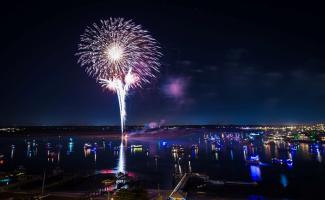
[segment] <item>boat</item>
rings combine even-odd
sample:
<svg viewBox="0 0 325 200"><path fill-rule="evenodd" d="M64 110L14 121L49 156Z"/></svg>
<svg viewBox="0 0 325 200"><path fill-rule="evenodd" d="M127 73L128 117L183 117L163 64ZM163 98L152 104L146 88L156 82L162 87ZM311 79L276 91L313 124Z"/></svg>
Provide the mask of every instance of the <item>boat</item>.
<svg viewBox="0 0 325 200"><path fill-rule="evenodd" d="M290 167L293 165L293 160L291 159L286 159L272 158L272 163L276 165L286 165Z"/></svg>
<svg viewBox="0 0 325 200"><path fill-rule="evenodd" d="M250 159L246 160L246 163L252 165L259 165L261 163L259 159L259 156L257 155L255 156L250 156Z"/></svg>
<svg viewBox="0 0 325 200"><path fill-rule="evenodd" d="M131 145L131 148L142 148L142 145Z"/></svg>
<svg viewBox="0 0 325 200"><path fill-rule="evenodd" d="M172 148L172 153L184 153L185 150L184 149L181 145L173 145Z"/></svg>
<svg viewBox="0 0 325 200"><path fill-rule="evenodd" d="M84 149L91 149L92 147L92 145L88 143L85 143L84 145Z"/></svg>
<svg viewBox="0 0 325 200"><path fill-rule="evenodd" d="M115 183L115 180L110 179L106 179L101 182L106 186L109 186Z"/></svg>

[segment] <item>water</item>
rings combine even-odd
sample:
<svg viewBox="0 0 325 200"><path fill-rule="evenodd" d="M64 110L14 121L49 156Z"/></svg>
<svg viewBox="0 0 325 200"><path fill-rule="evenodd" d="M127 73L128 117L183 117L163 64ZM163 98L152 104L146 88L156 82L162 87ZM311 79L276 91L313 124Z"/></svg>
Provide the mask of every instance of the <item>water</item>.
<svg viewBox="0 0 325 200"><path fill-rule="evenodd" d="M134 174L145 183L148 188L157 188L158 183L161 189L171 189L175 184L175 176L191 171L208 175L212 180L243 181L256 181L272 192L272 188L280 187L287 191L289 196L297 193L298 188L303 188L298 192L307 195L320 191L320 187L325 180L325 167L323 159L324 153L322 144L316 150L308 144L299 144L296 150L286 150L287 142L278 142L266 145L260 139L256 139L252 144L246 142L247 134L232 132L231 133L214 131L212 136L220 137L220 142L205 140L204 135L205 131L192 129L177 137L171 137L167 139L135 137L130 137L124 142L125 158L125 170ZM117 169L120 162L119 149L121 141L104 135L94 136L78 136L72 134L68 136L35 136L12 138L0 138L0 153L5 155L5 161L0 167L1 172L12 171L23 165L28 174L41 174L45 169L49 170L59 167L68 173L75 172L108 170ZM246 160L258 155L261 162L260 166L247 164ZM283 160L292 159L293 164L274 164L271 159L276 157ZM172 153L172 144L182 145L185 153ZM85 143L97 148L84 148ZM142 147L131 148L132 145L142 145ZM191 146L197 144L197 149Z"/></svg>

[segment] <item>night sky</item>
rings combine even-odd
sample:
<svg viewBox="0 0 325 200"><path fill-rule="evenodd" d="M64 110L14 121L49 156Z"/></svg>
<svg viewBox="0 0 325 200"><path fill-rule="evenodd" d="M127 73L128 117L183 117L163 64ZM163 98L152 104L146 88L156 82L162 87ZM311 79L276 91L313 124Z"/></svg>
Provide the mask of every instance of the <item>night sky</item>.
<svg viewBox="0 0 325 200"><path fill-rule="evenodd" d="M178 1L155 3L123 3L86 1L81 3L36 2L26 1L26 3L13 3L9 5L1 4L1 28L0 125L119 125L118 103L116 95L108 91L104 91L95 81L87 75L77 62L76 54L80 36L88 25L110 17L124 17L144 26L160 44L164 55L161 59L161 72L158 79L138 90L131 90L127 100L127 125L136 124L142 125L152 122L164 124L271 124L312 123L325 121L325 35L323 6L314 4L288 4L260 1L251 4L247 4L230 1L226 4L209 4L202 1Z"/></svg>

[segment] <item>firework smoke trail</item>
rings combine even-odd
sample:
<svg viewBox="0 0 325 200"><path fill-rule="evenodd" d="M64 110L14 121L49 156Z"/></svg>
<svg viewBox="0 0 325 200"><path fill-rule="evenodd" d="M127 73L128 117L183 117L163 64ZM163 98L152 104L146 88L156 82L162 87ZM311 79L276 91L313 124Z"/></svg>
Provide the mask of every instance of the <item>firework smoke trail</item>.
<svg viewBox="0 0 325 200"><path fill-rule="evenodd" d="M79 56L78 63L85 67L86 71L90 76L95 78L98 83L104 88L117 93L119 104L121 129L122 137L125 128L126 112L126 99L129 89L142 87L143 83L149 83L150 78L155 78L155 74L160 66L159 57L161 56L160 49L155 39L150 36L146 30L143 30L141 26L136 24L131 20L125 20L122 18L111 18L108 20L102 20L99 25L94 23L92 27L87 27L83 35L81 35L81 41L78 47L78 53L75 54Z"/></svg>

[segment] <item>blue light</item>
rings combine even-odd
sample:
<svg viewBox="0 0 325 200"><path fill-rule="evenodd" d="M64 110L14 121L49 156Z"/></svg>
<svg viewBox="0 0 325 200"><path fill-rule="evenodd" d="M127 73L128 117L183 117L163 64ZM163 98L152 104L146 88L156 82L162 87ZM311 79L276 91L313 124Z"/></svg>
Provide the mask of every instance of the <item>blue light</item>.
<svg viewBox="0 0 325 200"><path fill-rule="evenodd" d="M251 165L250 168L251 175L251 179L254 181L260 181L262 180L260 167L255 165Z"/></svg>
<svg viewBox="0 0 325 200"><path fill-rule="evenodd" d="M253 161L259 161L259 156L257 155L255 156L250 156L250 160Z"/></svg>
<svg viewBox="0 0 325 200"><path fill-rule="evenodd" d="M283 187L286 188L288 185L288 180L286 176L287 175L281 174L281 180L280 181Z"/></svg>

